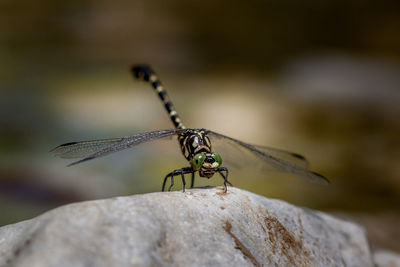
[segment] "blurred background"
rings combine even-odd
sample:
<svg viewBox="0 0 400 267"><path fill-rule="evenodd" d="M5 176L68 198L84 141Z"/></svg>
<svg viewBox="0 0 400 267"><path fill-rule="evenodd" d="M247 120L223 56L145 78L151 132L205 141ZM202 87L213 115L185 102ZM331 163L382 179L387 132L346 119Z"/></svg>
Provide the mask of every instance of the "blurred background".
<svg viewBox="0 0 400 267"><path fill-rule="evenodd" d="M373 247L386 248L399 251L400 232L398 228L400 199L400 1L289 1L182 1L128 0L106 1L56 1L0 0L0 226L31 218L60 205L80 201L160 191L162 180L167 172L187 165L175 140L148 144L73 167L65 167L71 161L52 157L48 150L62 143L81 140L125 136L147 131L172 128L169 118L159 100L148 84L134 80L128 68L135 63L149 63L159 75L187 127L204 127L250 143L270 146L301 153L309 159L312 169L323 174L331 180L331 186L320 186L280 174L259 172L248 161L238 162L238 171L231 171L231 182L237 187L273 198L278 198L294 204L327 211L359 221L367 227ZM223 180L216 177L210 180L196 179L196 186L221 185ZM181 190L180 181L173 189Z"/></svg>

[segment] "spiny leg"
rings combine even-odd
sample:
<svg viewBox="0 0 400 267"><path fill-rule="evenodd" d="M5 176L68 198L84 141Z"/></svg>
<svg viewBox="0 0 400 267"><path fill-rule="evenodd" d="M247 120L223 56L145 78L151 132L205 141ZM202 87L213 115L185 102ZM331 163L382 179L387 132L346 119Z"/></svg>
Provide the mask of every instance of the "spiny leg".
<svg viewBox="0 0 400 267"><path fill-rule="evenodd" d="M194 186L195 174L195 172L192 172L191 183L190 189L191 188L195 187Z"/></svg>
<svg viewBox="0 0 400 267"><path fill-rule="evenodd" d="M173 188L174 182L174 175L176 174L172 174L171 177L171 183L168 189L168 191L171 191L172 186Z"/></svg>
<svg viewBox="0 0 400 267"><path fill-rule="evenodd" d="M171 176L172 178L173 172L172 172L168 174L167 174L164 179L162 186L162 191L164 191L166 183L166 182L169 176L170 177Z"/></svg>
<svg viewBox="0 0 400 267"><path fill-rule="evenodd" d="M227 184L226 186L227 182L230 186L234 186L228 181L228 175L229 173L227 168L223 167L217 169L218 173L223 177L224 181L224 191L226 194L227 190ZM225 175L224 176L223 171L225 171Z"/></svg>
<svg viewBox="0 0 400 267"><path fill-rule="evenodd" d="M174 176L178 175L180 174L182 178L183 188L183 192L185 192L186 180L185 182L184 174L189 173L194 173L194 170L190 167L184 167L184 168L172 171L165 176L162 187L162 191L164 191L166 183L166 182L170 176L171 178L171 184L168 189L169 192L174 184Z"/></svg>
<svg viewBox="0 0 400 267"><path fill-rule="evenodd" d="M231 186L234 186L227 180L228 176L228 169L224 167L222 167L217 170L227 183ZM221 172L224 171L227 173L225 175Z"/></svg>
<svg viewBox="0 0 400 267"><path fill-rule="evenodd" d="M182 181L183 187L183 192L185 192L186 181L185 180L184 176L184 172L181 172Z"/></svg>

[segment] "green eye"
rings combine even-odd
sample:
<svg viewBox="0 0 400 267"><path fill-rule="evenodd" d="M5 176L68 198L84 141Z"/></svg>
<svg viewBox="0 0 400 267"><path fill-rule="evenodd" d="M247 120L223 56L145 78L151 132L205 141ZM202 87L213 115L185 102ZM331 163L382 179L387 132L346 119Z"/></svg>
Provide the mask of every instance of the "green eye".
<svg viewBox="0 0 400 267"><path fill-rule="evenodd" d="M192 160L192 165L194 170L199 170L202 165L206 157L206 155L204 154L197 154L197 156L196 154Z"/></svg>
<svg viewBox="0 0 400 267"><path fill-rule="evenodd" d="M220 155L218 153L214 152L212 155L213 159L219 164L219 167L222 163L222 159Z"/></svg>

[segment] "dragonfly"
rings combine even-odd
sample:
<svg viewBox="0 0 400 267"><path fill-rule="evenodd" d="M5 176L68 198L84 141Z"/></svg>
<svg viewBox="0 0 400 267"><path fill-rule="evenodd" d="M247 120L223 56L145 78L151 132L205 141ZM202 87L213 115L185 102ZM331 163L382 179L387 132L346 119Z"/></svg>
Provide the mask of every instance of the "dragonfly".
<svg viewBox="0 0 400 267"><path fill-rule="evenodd" d="M219 140L239 148L238 153L242 153L246 152L266 166L277 171L290 174L317 184L328 184L329 180L322 175L308 169L308 162L302 155L295 153L275 148L250 144L228 136L204 128L200 129L186 128L182 122L162 83L154 71L147 65L134 65L131 69L133 76L138 79L149 83L161 100L175 128L140 133L126 137L101 139L95 140L71 142L60 145L51 150L54 155L63 158L78 159L67 166L72 166L78 164L136 146L143 143L174 137L177 137L181 152L190 165L168 173L164 178L161 191L164 191L168 179L172 180L168 189L169 192L174 185L174 177L181 177L184 191L186 187L185 174L191 174L191 184L190 189L194 187L195 174L198 173L199 177L210 179L214 174L218 173L223 178L224 192L227 193L227 184L232 185L228 180L229 169L223 166L222 157L218 152L214 151L211 140Z"/></svg>

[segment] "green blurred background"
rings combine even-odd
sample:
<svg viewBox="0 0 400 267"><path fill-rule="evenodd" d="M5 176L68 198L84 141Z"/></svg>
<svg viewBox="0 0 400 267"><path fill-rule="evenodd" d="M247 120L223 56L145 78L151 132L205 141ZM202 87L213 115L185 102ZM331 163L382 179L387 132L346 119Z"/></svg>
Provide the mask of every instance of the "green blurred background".
<svg viewBox="0 0 400 267"><path fill-rule="evenodd" d="M124 136L146 131L171 128L172 124L157 97L147 84L133 80L128 68L135 63L148 63L157 71L185 124L190 127L205 127L251 143L277 147L304 154L310 160L312 169L322 173L332 181L331 186L321 186L273 173L260 173L247 162L239 162L239 172L231 172L231 181L235 186L270 197L283 199L295 204L342 214L354 218L373 230L380 229L371 238L374 246L399 250L398 244L389 240L400 240L398 226L400 197L400 123L400 1L394 1L250 1L131 1L53 1L1 0L0 8L0 226L31 218L59 205L86 200L159 191L163 177L167 172L187 165L175 141L146 144L133 149L70 168L65 167L70 161L52 157L48 151L57 145L71 141ZM215 178L210 180L197 179L197 185L220 185L222 180Z"/></svg>

